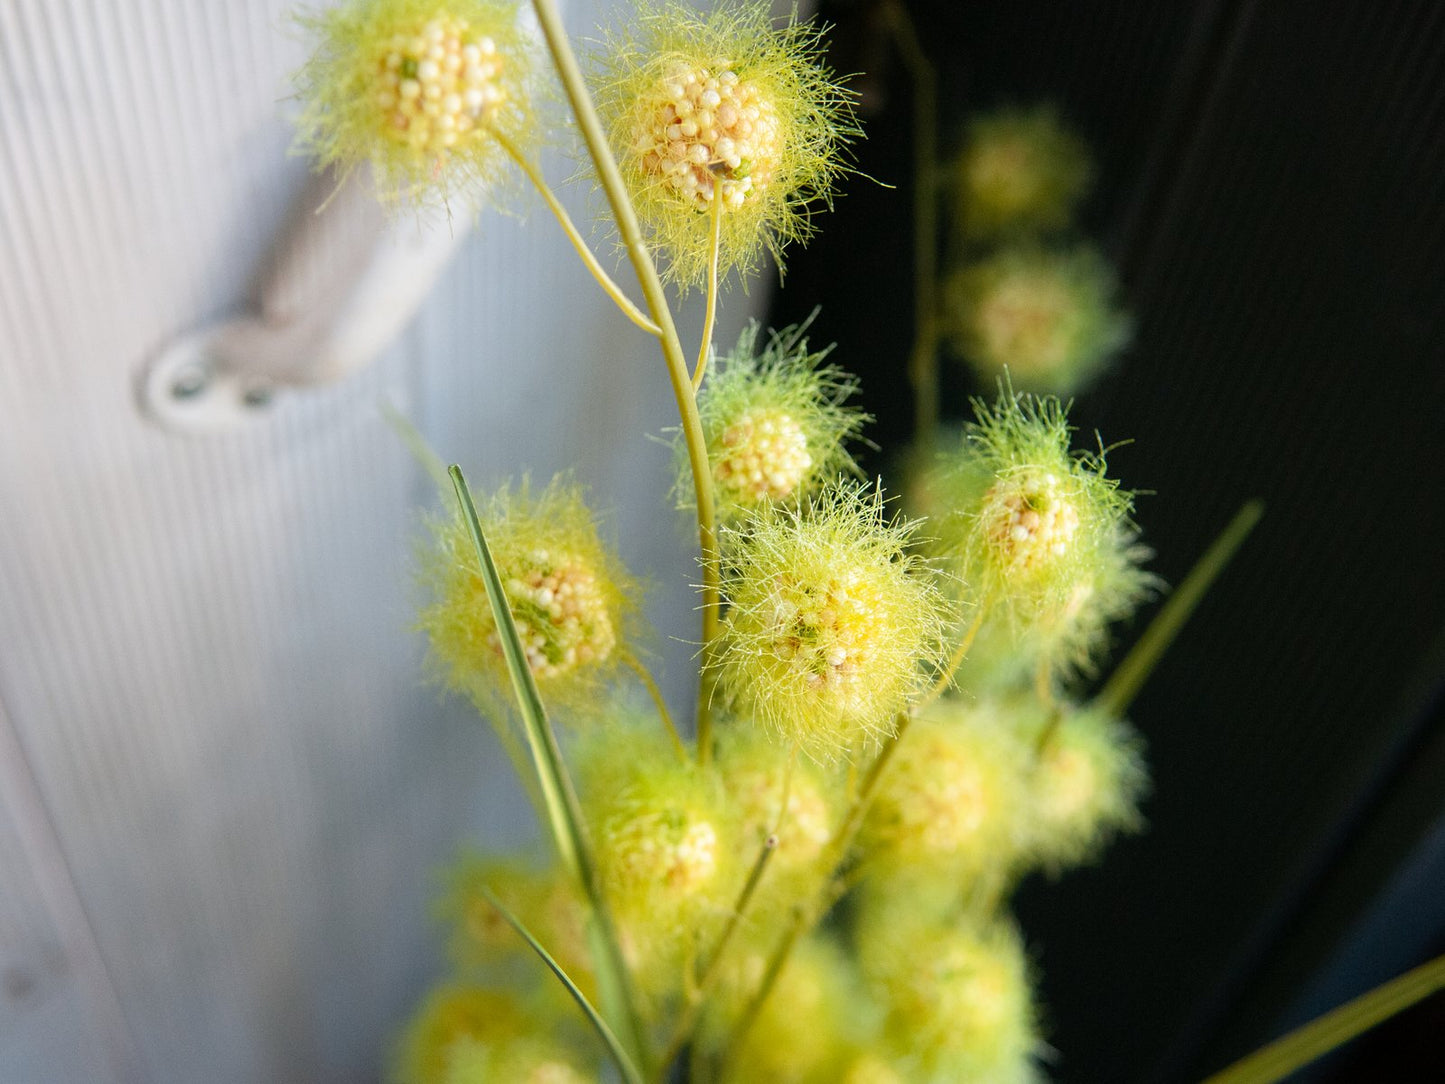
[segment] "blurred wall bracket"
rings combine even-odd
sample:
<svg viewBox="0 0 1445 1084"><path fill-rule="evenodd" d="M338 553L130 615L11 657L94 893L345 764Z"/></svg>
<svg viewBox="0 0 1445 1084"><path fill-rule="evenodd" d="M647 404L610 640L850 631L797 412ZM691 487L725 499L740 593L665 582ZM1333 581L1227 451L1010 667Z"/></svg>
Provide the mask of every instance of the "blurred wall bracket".
<svg viewBox="0 0 1445 1084"><path fill-rule="evenodd" d="M373 361L406 326L473 222L472 206L390 212L379 204L366 171L358 170L339 183L333 173L320 174L307 185L259 289L254 312L197 330L169 342L146 364L139 389L142 409L152 421L167 430L198 434L229 430L266 416L281 394L329 385Z"/></svg>

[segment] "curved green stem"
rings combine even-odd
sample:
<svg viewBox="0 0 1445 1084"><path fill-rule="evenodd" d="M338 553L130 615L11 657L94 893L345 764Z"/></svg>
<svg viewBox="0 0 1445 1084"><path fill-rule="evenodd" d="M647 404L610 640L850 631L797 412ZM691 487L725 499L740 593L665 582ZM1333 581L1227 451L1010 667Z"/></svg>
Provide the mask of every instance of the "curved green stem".
<svg viewBox="0 0 1445 1084"><path fill-rule="evenodd" d="M601 266L560 202L545 181L536 165L524 156L511 140L499 132L493 135L508 154L529 179L554 215L583 263L601 287L631 321L649 334L660 336L662 332L659 326L639 310Z"/></svg>
<svg viewBox="0 0 1445 1084"><path fill-rule="evenodd" d="M595 964L600 983L618 992L617 1012L633 1045L633 1061L647 1065L646 1038L631 990L630 979L586 834L581 808L529 665L502 582L461 469L454 464L448 469L464 519L472 540L492 616L518 706L551 834L560 859L589 902L596 953Z"/></svg>
<svg viewBox="0 0 1445 1084"><path fill-rule="evenodd" d="M715 178L711 211L711 223L708 283L705 315L698 358L693 372L692 385L694 394L701 388L709 355L716 312L718 293L718 270L723 197L721 178Z"/></svg>
<svg viewBox="0 0 1445 1084"><path fill-rule="evenodd" d="M642 1076L606 1021L592 1005L575 982L518 917L503 905L490 888L484 885L481 890L488 902L526 943L557 978L578 1005L602 1041L627 1084L643 1084Z"/></svg>
<svg viewBox="0 0 1445 1084"><path fill-rule="evenodd" d="M825 859L823 867L831 870L825 886L811 906L797 905L793 918L769 961L762 983L750 1002L731 1039L729 1054L737 1047L770 994L797 942L819 922L840 896L838 874L850 851L886 770L906 734L913 717L912 711L899 714L895 731L884 743L863 781L846 818L830 839L824 851Z"/></svg>
<svg viewBox="0 0 1445 1084"><path fill-rule="evenodd" d="M1096 697L1097 704L1116 717L1122 716L1172 642L1216 579L1224 570L1263 515L1264 506L1261 500L1252 500L1245 503L1160 609L1138 641L1111 675Z"/></svg>
<svg viewBox="0 0 1445 1084"><path fill-rule="evenodd" d="M915 710L921 710L939 697L952 683L976 637L986 617L989 605L985 602L978 605L974 618L949 660L945 669L941 671L933 686L927 692Z"/></svg>
<svg viewBox="0 0 1445 1084"><path fill-rule="evenodd" d="M533 0L534 9L561 81L615 219L623 244L640 282L648 308L661 333L662 350L681 419L681 427L693 479L703 574L702 595L702 630L703 650L716 638L720 625L720 575L714 491L706 446L686 359L656 266L647 247L621 175L567 36L554 0ZM711 756L711 708L706 681L699 686L697 716L699 757L705 761Z"/></svg>
<svg viewBox="0 0 1445 1084"><path fill-rule="evenodd" d="M655 680L645 666L631 652L626 652L621 655L623 661L639 679L651 698L678 752L685 761L687 755L686 747L668 709L667 705Z"/></svg>

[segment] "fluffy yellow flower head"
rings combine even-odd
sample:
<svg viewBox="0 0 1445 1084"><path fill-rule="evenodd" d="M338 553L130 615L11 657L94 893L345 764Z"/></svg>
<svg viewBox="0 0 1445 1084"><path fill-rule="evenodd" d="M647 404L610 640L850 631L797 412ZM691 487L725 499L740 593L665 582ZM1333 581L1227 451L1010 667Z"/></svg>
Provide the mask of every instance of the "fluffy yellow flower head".
<svg viewBox="0 0 1445 1084"><path fill-rule="evenodd" d="M587 733L577 756L578 787L591 836L598 874L621 931L624 949L645 993L663 993L676 978L684 953L715 934L736 894L735 866L740 860L734 818L715 773L704 771L695 762L681 760L665 740L656 721L610 720Z"/></svg>
<svg viewBox="0 0 1445 1084"><path fill-rule="evenodd" d="M451 984L437 987L428 995L407 1026L398 1048L393 1076L398 1084L446 1084L451 1057L458 1044L467 1042L504 1043L515 1041L528 1030L527 1017L519 1002L510 994L482 987L463 984Z"/></svg>
<svg viewBox="0 0 1445 1084"><path fill-rule="evenodd" d="M1032 246L1006 248L955 273L945 285L945 304L958 350L984 381L992 382L1007 374L1017 389L1065 394L1084 385L1097 375L1128 341L1131 322L1115 304L1116 282L1112 269L1096 249L1086 245L1067 250L1048 250Z"/></svg>
<svg viewBox="0 0 1445 1084"><path fill-rule="evenodd" d="M765 509L725 538L723 591L728 610L718 647L711 661L722 694L781 740L821 759L845 755L893 730L894 718L927 683L927 669L938 664L946 608L926 569L905 552L913 525L886 520L881 495L860 485L839 485L824 491L805 509L778 507Z"/></svg>
<svg viewBox="0 0 1445 1084"><path fill-rule="evenodd" d="M992 408L976 400L977 421L966 431L962 447L944 454L931 487L948 513L930 524L938 530L938 551L952 563L977 600L1010 618L1016 633L1036 638L1038 646L1062 664L1081 664L1102 639L1104 624L1130 611L1153 581L1135 565L1147 553L1135 543L1136 530L1129 519L1133 496L1107 477L1103 454L1073 453L1065 410L1056 399L1015 395L1009 388Z"/></svg>
<svg viewBox="0 0 1445 1084"><path fill-rule="evenodd" d="M303 104L297 141L323 165L336 164L346 170L369 160L383 198L417 198L438 190L443 197L459 185L496 180L508 158L497 138L526 143L535 129L531 108L532 61L517 22L517 4L485 0L350 0L304 20L318 40L315 52L296 78Z"/></svg>
<svg viewBox="0 0 1445 1084"><path fill-rule="evenodd" d="M714 206L721 216L719 274L735 269L745 276L756 267L765 248L777 257L786 243L811 233L810 204L830 201L832 185L844 168L840 155L843 142L855 132L848 95L819 62L819 31L805 25L773 26L767 3L723 4L707 15L677 1L644 6L600 50L596 100L641 222L653 245L668 256L667 276L686 287L700 283L707 273Z"/></svg>
<svg viewBox="0 0 1445 1084"><path fill-rule="evenodd" d="M724 788L737 815L741 861L737 869L738 889L770 836L776 836L776 845L749 909L749 917L760 928L776 922L813 885L819 884L829 871L823 868L825 849L840 821L841 780L811 760L794 757L752 726L733 723L719 735L717 766Z"/></svg>
<svg viewBox="0 0 1445 1084"><path fill-rule="evenodd" d="M857 470L843 444L860 430L868 416L841 403L856 390L856 382L839 368L821 365L828 351L809 352L803 326L772 333L761 354L753 356L760 328L754 323L743 332L735 348L716 363L698 398L699 414L713 474L720 516L731 521L767 504L797 498L824 480ZM685 467L685 452L679 443L678 460ZM690 481L678 491L691 492Z"/></svg>
<svg viewBox="0 0 1445 1084"><path fill-rule="evenodd" d="M579 1069L571 1052L540 1036L529 1036L508 1042L485 1042L466 1038L454 1044L449 1055L447 1072L440 1084L570 1084L592 1084L597 1078L595 1073L585 1073Z"/></svg>
<svg viewBox="0 0 1445 1084"><path fill-rule="evenodd" d="M1086 145L1062 125L1054 108L1045 105L1029 109L1004 109L974 117L969 123L966 144L953 169L955 212L962 234L969 239L984 240L1011 233L1067 227L1075 206L1088 190L1093 176Z"/></svg>
<svg viewBox="0 0 1445 1084"><path fill-rule="evenodd" d="M1023 807L1028 800L1027 781L1021 769L1030 757L1012 730L954 700L936 702L904 735L866 818L859 843L884 877L904 870L943 874L952 881L996 878L1012 864L1020 846L1019 827Z"/></svg>
<svg viewBox="0 0 1445 1084"><path fill-rule="evenodd" d="M1026 958L1019 935L1011 925L999 920L980 925L953 925L926 918L910 918L906 911L890 909L887 924L865 922L857 933L863 971L885 1004L885 1041L917 1067L909 1080L961 1082L965 1084L1010 1084L1034 1079L1030 1059L1036 1043L1034 1013Z"/></svg>
<svg viewBox="0 0 1445 1084"><path fill-rule="evenodd" d="M616 661L636 588L602 542L577 487L556 481L536 495L524 484L517 492L501 491L477 511L502 580L529 665L545 697L577 699L591 692L598 676ZM492 688L510 689L504 656L470 533L459 514L433 522L431 544L421 554L420 577L433 601L421 611L418 625L428 633L438 673L448 686L484 698Z"/></svg>
<svg viewBox="0 0 1445 1084"><path fill-rule="evenodd" d="M1117 833L1137 831L1144 825L1137 806L1149 783L1142 756L1142 739L1128 723L1096 710L1070 711L1049 733L1030 774L1027 829L1029 856L1052 873L1092 860ZM1036 708L1021 710L1018 721L1023 738L1036 742L1048 723Z"/></svg>
<svg viewBox="0 0 1445 1084"><path fill-rule="evenodd" d="M729 1071L723 1079L730 1084L768 1081L777 1084L835 1084L856 1049L851 1040L857 1036L863 1014L857 995L858 977L847 956L833 940L816 935L798 943L774 987L738 1048L728 1059ZM723 1028L704 1033L704 1041L720 1033L723 1042L755 989L757 981L719 993L718 1003L734 1010Z"/></svg>

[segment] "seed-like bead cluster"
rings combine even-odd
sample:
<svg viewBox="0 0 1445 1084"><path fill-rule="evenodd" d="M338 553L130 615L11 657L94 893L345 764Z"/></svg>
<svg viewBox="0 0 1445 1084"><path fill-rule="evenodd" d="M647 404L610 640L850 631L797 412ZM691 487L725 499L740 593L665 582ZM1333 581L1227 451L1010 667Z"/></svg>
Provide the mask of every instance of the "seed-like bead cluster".
<svg viewBox="0 0 1445 1084"><path fill-rule="evenodd" d="M1077 304L1059 279L1046 275L1013 276L1000 281L980 302L973 320L980 345L989 362L1026 374L1049 374L1068 364L1071 338L1068 317Z"/></svg>
<svg viewBox="0 0 1445 1084"><path fill-rule="evenodd" d="M653 813L645 816L631 826L623 853L624 860L631 874L637 881L686 895L705 886L716 873L718 860L718 837L712 824L704 820L696 820L681 826L675 824L676 814Z"/></svg>
<svg viewBox="0 0 1445 1084"><path fill-rule="evenodd" d="M716 482L725 495L744 505L757 505L769 500L782 500L792 495L802 484L813 465L806 435L797 421L787 412L775 409L747 411L723 433L721 440L723 452L716 465Z"/></svg>
<svg viewBox="0 0 1445 1084"><path fill-rule="evenodd" d="M379 59L373 99L386 117L384 130L389 137L424 154L439 154L474 136L487 125L508 98L501 81L504 61L492 37L470 35L467 21L440 14L412 32L394 34L384 55Z"/></svg>
<svg viewBox="0 0 1445 1084"><path fill-rule="evenodd" d="M882 610L882 600L872 596L873 588L856 575L819 586L792 582L779 583L773 598L773 610L769 624L775 635L771 645L773 655L801 675L809 687L827 691L835 706L852 712L871 702L872 691L864 686L864 675L870 673L869 665L878 648L874 614Z"/></svg>
<svg viewBox="0 0 1445 1084"><path fill-rule="evenodd" d="M985 504L985 530L992 545L1011 567L1022 572L1034 571L1066 555L1080 525L1078 513L1059 476L1052 472L1005 476L990 489Z"/></svg>
<svg viewBox="0 0 1445 1084"><path fill-rule="evenodd" d="M664 178L680 196L702 211L711 207L716 182L720 181L724 209L736 210L761 193L774 177L783 149L780 124L772 102L730 68L730 61L720 57L709 67L675 66L652 95L642 102L633 142L645 173Z"/></svg>
<svg viewBox="0 0 1445 1084"><path fill-rule="evenodd" d="M587 664L604 662L616 647L616 633L607 600L596 576L587 564L571 556L540 549L531 552L529 566L512 577L505 586L529 666L538 679L551 678Z"/></svg>

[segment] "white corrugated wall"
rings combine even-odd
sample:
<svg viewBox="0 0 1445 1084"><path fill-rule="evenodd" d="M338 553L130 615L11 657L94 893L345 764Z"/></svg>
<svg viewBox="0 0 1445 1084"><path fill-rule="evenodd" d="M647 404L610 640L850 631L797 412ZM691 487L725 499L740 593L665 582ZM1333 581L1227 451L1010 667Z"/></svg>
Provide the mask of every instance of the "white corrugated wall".
<svg viewBox="0 0 1445 1084"><path fill-rule="evenodd" d="M180 333L243 310L305 179L306 164L288 156L288 75L302 55L281 0L0 0L0 1080L42 1084L82 1081L364 1081L379 1077L389 1036L438 965L426 912L432 868L481 825L518 837L521 811L484 725L421 685L407 553L430 486L377 414L384 395L410 413L440 452L469 466L479 488L524 468L540 479L571 463L608 509L628 563L655 581L652 612L666 615L657 645L691 634L692 536L663 499L670 453L645 436L673 423L674 409L655 345L608 307L540 208L526 222L486 213L414 322L375 367L331 388L288 396L270 416L222 436L177 437L146 422L137 408L136 378L145 361ZM572 3L572 21L584 32L597 22L595 4ZM717 337L726 342L741 318L739 297ZM668 653L675 683L687 666L687 648ZM549 172L562 179L573 167L556 157ZM587 193L567 197L585 219Z"/></svg>

